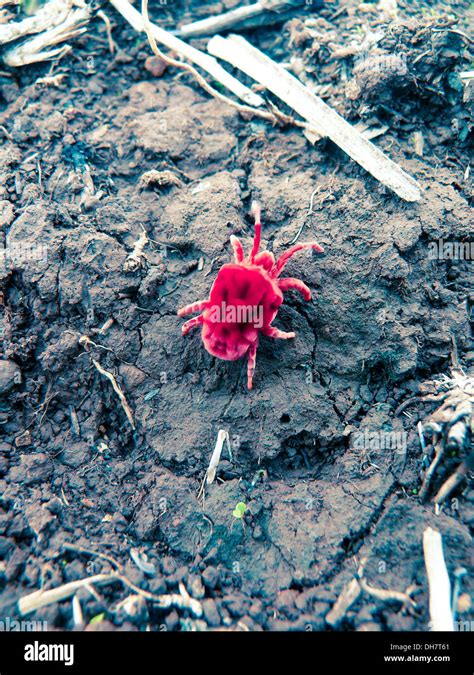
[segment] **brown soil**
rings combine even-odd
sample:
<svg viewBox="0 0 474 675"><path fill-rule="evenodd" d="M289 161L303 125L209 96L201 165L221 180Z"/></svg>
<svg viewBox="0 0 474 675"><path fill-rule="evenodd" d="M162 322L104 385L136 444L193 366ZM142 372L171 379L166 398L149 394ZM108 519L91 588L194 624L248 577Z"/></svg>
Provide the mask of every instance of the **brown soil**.
<svg viewBox="0 0 474 675"><path fill-rule="evenodd" d="M333 50L360 38L361 25L376 31L387 25L376 11L361 12L353 2L338 17L335 3L316 13L321 39L294 39L299 23L249 32L249 38L280 62L296 56L316 84L325 85L324 98L350 120L389 126L374 142L421 182L425 194L419 203L406 203L384 189L327 141L311 146L296 128L274 128L259 119L247 120L202 92L191 78L171 68L158 80L145 68L149 47L107 6L119 52L111 57L100 20L53 72L66 74L59 88L34 84L50 65L28 67L1 78L0 245L39 244L47 247L47 260L20 260L0 270L2 368L0 375L0 591L4 609L25 594L111 569L106 560L63 548L66 542L114 557L134 584L155 594L177 592L181 581L205 611L198 622L182 609L158 610L151 602L128 614L118 603L132 593L118 584L79 594L86 621L106 613L93 627L183 630L225 627L255 630L326 630L326 615L362 557L368 557L367 580L373 586L403 591L412 584L419 585L417 612L362 595L339 628L363 630L421 630L427 627L427 592L421 538L427 523L441 529L449 571L469 565L474 493L468 486L436 517L432 503L419 504L421 454L416 426L431 409L421 402L408 408L410 416L394 414L400 403L418 393L420 383L450 372L453 337L466 372L472 359L469 319L472 309L472 262L432 261L429 256L430 241L468 239L472 222L468 146L472 122L457 73L470 65L466 40L424 3L399 2L403 27L391 25L379 47L407 58L406 75L363 69L353 75L354 55L334 58ZM198 331L182 339L176 309L207 295L218 268L230 258L229 234L240 234L248 246L253 229L248 212L252 198L262 202L265 246L280 253L303 227L302 240L315 239L325 247L325 256L294 256L287 274L301 278L314 291L311 304L288 292L275 325L298 333L294 341L261 340L253 391L246 390L245 363L218 361L204 350ZM356 450L350 436L362 429L408 431L407 450ZM230 431L233 461L225 453L203 506L197 496L220 427ZM71 600L39 610L29 618L48 621L51 627L72 629ZM111 385L95 368L92 358L114 374L134 412L134 432ZM133 272L123 267L144 227L148 235L147 263ZM174 5L166 10L164 25L208 14L210 7ZM143 186L141 176L152 169L173 171L178 185ZM424 156L415 154L414 131L424 135ZM232 515L238 501L249 506L243 522ZM97 195L84 191L88 166ZM460 17L470 3L458 2ZM467 14L455 28L464 31ZM79 344L84 334L94 343Z"/></svg>

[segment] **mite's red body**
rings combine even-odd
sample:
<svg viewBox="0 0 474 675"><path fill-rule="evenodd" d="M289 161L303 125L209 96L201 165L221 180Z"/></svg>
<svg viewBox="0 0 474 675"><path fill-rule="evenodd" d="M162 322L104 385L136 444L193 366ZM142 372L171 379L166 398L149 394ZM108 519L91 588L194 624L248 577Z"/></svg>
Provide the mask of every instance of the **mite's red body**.
<svg viewBox="0 0 474 675"><path fill-rule="evenodd" d="M209 299L193 303L179 310L178 315L182 317L195 312L203 313L187 321L182 328L183 336L196 325L202 325L202 340L207 351L214 356L226 360L236 360L248 354L248 388L251 389L256 360L259 333L269 337L287 339L296 336L293 332L283 332L271 325L283 300L283 290L295 289L301 292L305 300L311 300L311 291L301 280L293 278L278 278L289 258L299 250L312 248L322 253L323 248L314 242L296 244L288 250L276 261L272 253L268 251L259 252L261 234L260 209L254 202L252 209L255 219L255 232L253 248L246 260L242 245L237 237L231 236L231 242L234 253L235 262L223 265L219 271L211 290Z"/></svg>

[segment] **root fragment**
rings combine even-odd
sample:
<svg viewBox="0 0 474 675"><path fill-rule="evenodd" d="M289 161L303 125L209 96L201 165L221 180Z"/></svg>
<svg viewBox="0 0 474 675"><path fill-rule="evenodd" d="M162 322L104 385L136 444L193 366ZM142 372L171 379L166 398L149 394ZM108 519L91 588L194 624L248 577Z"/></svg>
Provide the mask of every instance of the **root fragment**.
<svg viewBox="0 0 474 675"><path fill-rule="evenodd" d="M397 602L403 605L410 605L414 608L416 608L416 604L410 595L416 588L415 586L411 586L404 592L393 590L389 590L372 587L366 582L364 578L360 578L359 583L363 591L375 598L384 602Z"/></svg>
<svg viewBox="0 0 474 675"><path fill-rule="evenodd" d="M419 495L421 502L427 499L435 475L449 451L459 454L461 458L461 462L453 473L444 483L437 493L434 500L436 505L440 505L456 488L460 486L474 466L474 454L471 444L473 421L474 389L474 378L466 376L461 370L453 370L453 377L445 382L451 389L440 398L441 406L431 415L423 426L425 435L431 435L435 453L434 457L425 474Z"/></svg>
<svg viewBox="0 0 474 675"><path fill-rule="evenodd" d="M92 358L92 362L97 370L105 377L110 381L114 390L118 396L120 400L122 407L133 430L137 429L136 428L132 411L122 390L118 384L113 374L103 368L99 362Z"/></svg>
<svg viewBox="0 0 474 675"><path fill-rule="evenodd" d="M144 229L135 243L133 251L129 254L124 263L123 268L124 272L134 272L144 265L146 258L146 254L144 253L144 249L149 240L147 234Z"/></svg>
<svg viewBox="0 0 474 675"><path fill-rule="evenodd" d="M338 628L344 619L351 606L352 606L363 592L383 602L397 602L404 606L409 606L416 610L416 604L411 596L417 588L412 584L405 592L377 588L370 586L364 578L364 569L367 563L367 558L363 558L360 563L354 578L345 586L334 605L326 616L326 622L333 628Z"/></svg>

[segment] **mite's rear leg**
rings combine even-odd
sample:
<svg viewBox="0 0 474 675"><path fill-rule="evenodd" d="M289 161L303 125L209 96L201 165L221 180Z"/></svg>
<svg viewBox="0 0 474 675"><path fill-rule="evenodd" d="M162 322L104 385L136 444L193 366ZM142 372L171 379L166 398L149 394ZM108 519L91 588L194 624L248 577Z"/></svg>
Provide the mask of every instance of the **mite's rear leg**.
<svg viewBox="0 0 474 675"><path fill-rule="evenodd" d="M243 246L237 236L231 235L230 239L234 254L235 262L239 263L243 262L244 258L244 253Z"/></svg>
<svg viewBox="0 0 474 675"><path fill-rule="evenodd" d="M183 317L189 314L203 311L208 305L207 299L202 301L198 301L190 304L178 310L178 316Z"/></svg>
<svg viewBox="0 0 474 675"><path fill-rule="evenodd" d="M183 336L187 334L191 329L203 323L205 318L201 315L198 316L193 318L185 322L182 327L182 334Z"/></svg>
<svg viewBox="0 0 474 675"><path fill-rule="evenodd" d="M295 332L286 332L282 331L275 327L270 326L262 331L263 335L273 338L282 339L290 339L295 337Z"/></svg>
<svg viewBox="0 0 474 675"><path fill-rule="evenodd" d="M247 376L247 380L248 390L252 389L253 383L253 378L256 366L256 355L258 346L258 342L256 341L250 345L248 352L248 361Z"/></svg>
<svg viewBox="0 0 474 675"><path fill-rule="evenodd" d="M278 280L278 285L280 289L284 291L291 289L298 290L303 296L306 301L311 300L311 292L307 285L299 279L293 278L284 278Z"/></svg>

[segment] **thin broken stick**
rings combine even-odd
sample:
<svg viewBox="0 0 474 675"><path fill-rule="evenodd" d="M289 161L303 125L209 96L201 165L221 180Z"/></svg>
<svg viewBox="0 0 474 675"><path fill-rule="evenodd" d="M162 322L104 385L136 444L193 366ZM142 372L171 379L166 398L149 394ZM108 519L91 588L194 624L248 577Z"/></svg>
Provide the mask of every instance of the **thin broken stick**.
<svg viewBox="0 0 474 675"><path fill-rule="evenodd" d="M163 60L169 65L186 70L192 74L203 89L215 98L223 102L242 113L256 116L271 122L272 124L281 123L288 124L292 123L297 124L295 120L277 109L276 106L271 106L271 111L263 110L239 103L222 94L207 82L194 67L189 64L178 61L166 55L158 48L153 29L153 25L150 23L147 10L148 4L148 0L142 0L142 15L144 22L144 28L148 38L149 43L154 54Z"/></svg>
<svg viewBox="0 0 474 675"><path fill-rule="evenodd" d="M46 591L37 591L21 599L18 603L19 609L22 614L26 614L42 607L68 598L75 594L79 588L88 588L94 593L93 584L105 584L119 581L139 595L163 609L173 607L188 609L197 617L202 616L202 607L199 601L191 597L183 586L179 586L180 594L157 595L142 589L127 578L123 572L123 566L111 556L103 553L72 544L68 542L63 545L63 549L90 557L96 557L107 562L113 568L111 572L97 575L65 584L57 588Z"/></svg>
<svg viewBox="0 0 474 675"><path fill-rule="evenodd" d="M406 201L418 201L421 196L421 188L417 181L390 159L378 148L357 131L333 109L282 67L240 36L232 35L225 39L220 36L215 36L208 42L208 50L211 54L220 58L238 68L271 91L306 120L319 135L329 138L378 180Z"/></svg>
<svg viewBox="0 0 474 675"><path fill-rule="evenodd" d="M350 608L358 598L362 591L359 582L356 578L353 578L343 589L336 602L326 616L326 621L331 627L336 628L340 625Z"/></svg>
<svg viewBox="0 0 474 675"><path fill-rule="evenodd" d="M360 562L355 578L358 582L361 589L369 595L384 602L398 602L405 606L410 605L416 609L416 604L410 596L416 588L416 587L412 585L404 592L388 589L390 590L370 586L364 578L364 574L367 558L363 558Z"/></svg>
<svg viewBox="0 0 474 675"><path fill-rule="evenodd" d="M240 28L269 23L273 23L277 21L284 21L288 16L288 10L295 9L299 5L305 4L304 0L298 2L295 0L263 0L253 4L237 7L227 12L215 16L211 16L204 19L181 26L178 32L179 36L185 38L216 34L234 27Z"/></svg>
<svg viewBox="0 0 474 675"><path fill-rule="evenodd" d="M443 552L443 547L441 533L429 527L423 532L423 549L429 588L429 599L430 627L432 631L454 631L454 624L451 605L451 586L449 576L447 570Z"/></svg>
<svg viewBox="0 0 474 675"><path fill-rule="evenodd" d="M218 433L216 444L210 460L210 462L198 494L198 499L204 496L205 484L209 485L213 483L219 463L224 443L226 443L230 458L232 461L232 454L229 437L229 433L225 430L220 429Z"/></svg>
<svg viewBox="0 0 474 675"><path fill-rule="evenodd" d="M208 485L212 484L215 478L217 468L219 463L224 442L226 443L230 458L232 461L232 454L229 437L229 433L226 431L221 429L218 433L216 444L206 473L206 481Z"/></svg>
<svg viewBox="0 0 474 675"><path fill-rule="evenodd" d="M110 20L106 14L101 10L97 11L97 16L101 18L105 24L107 37L109 48L110 54L114 55L116 48L115 42L114 42L112 34L112 29L111 25Z"/></svg>

